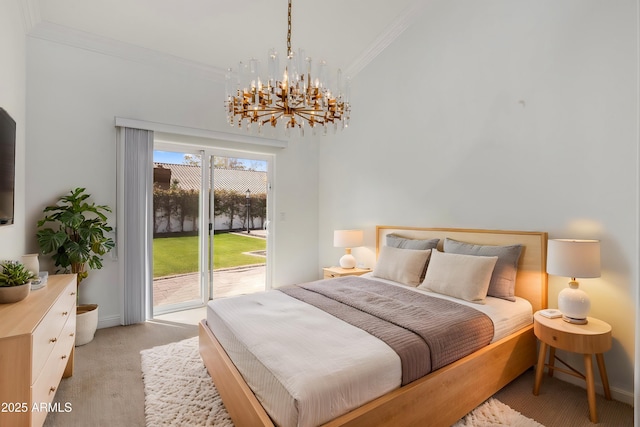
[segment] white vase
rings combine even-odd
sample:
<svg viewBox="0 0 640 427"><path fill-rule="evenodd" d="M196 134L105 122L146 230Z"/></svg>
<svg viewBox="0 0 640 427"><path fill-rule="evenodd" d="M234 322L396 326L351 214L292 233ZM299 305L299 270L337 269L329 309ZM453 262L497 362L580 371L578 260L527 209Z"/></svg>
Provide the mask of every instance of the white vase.
<svg viewBox="0 0 640 427"><path fill-rule="evenodd" d="M25 268L33 273L37 276L39 273L39 264L38 255L37 253L35 254L27 254L22 256L21 258L21 262L25 267Z"/></svg>
<svg viewBox="0 0 640 427"><path fill-rule="evenodd" d="M589 313L591 304L588 294L578 287L578 282L572 281L569 283L569 287L563 288L558 295L558 309L562 312L564 320L571 323L581 324L585 324L588 322L587 317Z"/></svg>

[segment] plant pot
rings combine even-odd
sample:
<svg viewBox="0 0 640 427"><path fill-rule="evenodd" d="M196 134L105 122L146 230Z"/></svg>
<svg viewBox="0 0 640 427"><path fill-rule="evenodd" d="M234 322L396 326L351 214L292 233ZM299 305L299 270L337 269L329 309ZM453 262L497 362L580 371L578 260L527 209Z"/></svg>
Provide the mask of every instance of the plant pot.
<svg viewBox="0 0 640 427"><path fill-rule="evenodd" d="M0 287L0 304L14 303L22 300L26 298L29 294L31 287L31 283L30 281L25 284L17 286L4 287Z"/></svg>
<svg viewBox="0 0 640 427"><path fill-rule="evenodd" d="M96 304L77 305L76 314L76 333L75 346L79 346L84 345L92 341L94 337L98 322L98 305Z"/></svg>

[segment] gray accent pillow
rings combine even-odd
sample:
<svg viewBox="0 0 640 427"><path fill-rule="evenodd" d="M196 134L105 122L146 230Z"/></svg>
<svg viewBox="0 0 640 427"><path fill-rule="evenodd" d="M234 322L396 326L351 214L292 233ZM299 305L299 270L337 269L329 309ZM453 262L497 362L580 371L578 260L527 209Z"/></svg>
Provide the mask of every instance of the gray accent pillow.
<svg viewBox="0 0 640 427"><path fill-rule="evenodd" d="M515 301L515 285L518 263L522 248L521 244L505 246L479 245L462 242L447 238L444 240L444 251L450 253L481 256L497 256L498 259L492 274L487 295L511 301Z"/></svg>
<svg viewBox="0 0 640 427"><path fill-rule="evenodd" d="M386 245L392 247L404 249L424 250L431 249L435 249L439 243L439 239L429 239L425 240L405 238L395 234L390 234L386 236Z"/></svg>

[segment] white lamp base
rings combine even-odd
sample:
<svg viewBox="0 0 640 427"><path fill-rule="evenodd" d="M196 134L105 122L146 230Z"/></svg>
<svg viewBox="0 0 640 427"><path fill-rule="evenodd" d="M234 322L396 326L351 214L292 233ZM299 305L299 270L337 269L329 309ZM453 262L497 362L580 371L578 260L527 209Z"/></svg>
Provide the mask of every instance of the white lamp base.
<svg viewBox="0 0 640 427"><path fill-rule="evenodd" d="M588 322L587 318L590 308L590 300L587 294L578 287L578 282L574 281L569 282L569 287L562 289L558 296L558 307L563 315L563 320L570 323L577 324L587 324Z"/></svg>
<svg viewBox="0 0 640 427"><path fill-rule="evenodd" d="M343 255L340 259L339 263L341 268L350 269L355 268L356 264L356 261L354 257L351 253L351 249L347 248L346 251L345 255Z"/></svg>

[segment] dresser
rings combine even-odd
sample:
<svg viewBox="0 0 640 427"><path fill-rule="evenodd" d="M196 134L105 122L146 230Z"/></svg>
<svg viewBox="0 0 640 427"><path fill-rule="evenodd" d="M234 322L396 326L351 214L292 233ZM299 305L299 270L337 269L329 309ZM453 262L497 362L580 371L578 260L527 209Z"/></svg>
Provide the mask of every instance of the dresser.
<svg viewBox="0 0 640 427"><path fill-rule="evenodd" d="M0 406L0 427L41 427L49 411L61 411L70 410L68 405L54 405L52 401L61 378L71 376L73 372L77 288L76 275L50 275L46 287L36 290L32 290L27 298L19 302L11 304L0 304Z"/></svg>

